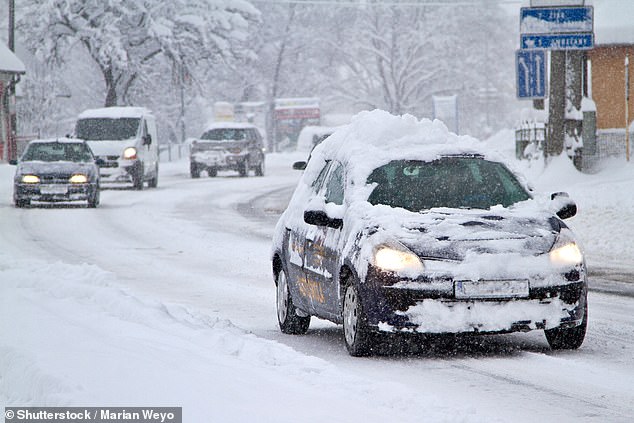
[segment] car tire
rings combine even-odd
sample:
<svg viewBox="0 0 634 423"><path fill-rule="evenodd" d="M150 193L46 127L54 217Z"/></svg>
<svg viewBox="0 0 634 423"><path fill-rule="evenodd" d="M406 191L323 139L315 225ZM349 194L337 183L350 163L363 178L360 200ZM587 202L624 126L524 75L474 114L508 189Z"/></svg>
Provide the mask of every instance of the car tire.
<svg viewBox="0 0 634 423"><path fill-rule="evenodd" d="M347 286L344 296L343 309L343 323L344 341L347 349L350 355L357 357L370 355L373 347L373 338L368 325L363 305L359 296L358 290L353 282Z"/></svg>
<svg viewBox="0 0 634 423"><path fill-rule="evenodd" d="M565 350L578 349L582 344L584 340L587 328L587 302L584 309L583 319L581 325L571 328L560 328L548 329L544 331L549 345L553 350Z"/></svg>
<svg viewBox="0 0 634 423"><path fill-rule="evenodd" d="M100 201L100 193L99 188L96 188L90 195L88 199L88 207L91 208L95 208L99 205Z"/></svg>
<svg viewBox="0 0 634 423"><path fill-rule="evenodd" d="M158 164L156 164L155 167L154 175L153 176L148 182L148 187L151 188L157 188L158 184Z"/></svg>
<svg viewBox="0 0 634 423"><path fill-rule="evenodd" d="M262 159L255 169L255 175L258 176L264 176L265 166L264 159Z"/></svg>
<svg viewBox="0 0 634 423"><path fill-rule="evenodd" d="M26 207L30 205L30 200L28 199L15 199L14 204L15 202L15 207L20 208L22 208Z"/></svg>
<svg viewBox="0 0 634 423"><path fill-rule="evenodd" d="M190 162L190 170L191 178L195 179L200 177L200 170L196 164L192 162L191 164Z"/></svg>
<svg viewBox="0 0 634 423"><path fill-rule="evenodd" d="M143 190L144 186L144 168L142 163L139 163L139 165L135 170L132 177L133 183L133 189L138 190Z"/></svg>
<svg viewBox="0 0 634 423"><path fill-rule="evenodd" d="M218 170L215 168L209 168L207 171L209 177L215 177L217 176Z"/></svg>
<svg viewBox="0 0 634 423"><path fill-rule="evenodd" d="M239 169L239 173L240 177L246 177L248 176L249 168L249 163L248 158L245 158L245 159L242 163Z"/></svg>
<svg viewBox="0 0 634 423"><path fill-rule="evenodd" d="M296 307L294 306L288 285L287 276L283 269L278 272L276 283L276 299L278 323L281 331L286 334L294 334L299 335L307 333L310 323L311 316L298 316Z"/></svg>

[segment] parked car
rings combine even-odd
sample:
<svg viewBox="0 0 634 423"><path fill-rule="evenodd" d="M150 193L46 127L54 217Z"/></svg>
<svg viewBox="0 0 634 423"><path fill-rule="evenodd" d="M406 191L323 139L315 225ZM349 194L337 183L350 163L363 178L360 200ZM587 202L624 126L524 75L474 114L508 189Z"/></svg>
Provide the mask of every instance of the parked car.
<svg viewBox="0 0 634 423"><path fill-rule="evenodd" d="M549 345L555 349L576 349L583 343L587 322L587 273L583 255L574 235L562 220L576 215L576 204L564 193L554 193L550 198L535 196L520 177L509 169L501 156L483 149L479 140L450 133L442 122L394 116L382 111L365 112L316 147L291 200L276 226L272 254L273 275L277 290L277 315L281 332L300 335L308 331L311 315L342 324L346 348L353 357L372 353L383 335L393 334L485 334L544 329Z"/></svg>
<svg viewBox="0 0 634 423"><path fill-rule="evenodd" d="M14 181L14 192L13 197L15 206L21 208L29 205L33 201L53 202L86 201L88 206L92 208L99 206L100 196L100 181L98 167L89 146L84 141L75 139L56 139L52 140L33 140L27 146L19 161L11 161L17 166Z"/></svg>
<svg viewBox="0 0 634 423"><path fill-rule="evenodd" d="M131 184L134 189L142 190L146 181L149 188L157 187L159 170L159 144L157 136L156 119L148 109L141 107L109 107L105 108L86 110L79 115L76 125L75 132L76 137L87 141L94 153L100 160L100 173L102 182L117 184Z"/></svg>
<svg viewBox="0 0 634 423"><path fill-rule="evenodd" d="M262 137L257 127L249 123L227 122L217 122L208 127L199 139L192 140L190 158L190 173L192 178L199 178L202 171L206 171L209 177L216 177L219 170L231 170L238 171L240 176L248 176L250 170L253 170L256 176L263 176L265 171L265 157Z"/></svg>

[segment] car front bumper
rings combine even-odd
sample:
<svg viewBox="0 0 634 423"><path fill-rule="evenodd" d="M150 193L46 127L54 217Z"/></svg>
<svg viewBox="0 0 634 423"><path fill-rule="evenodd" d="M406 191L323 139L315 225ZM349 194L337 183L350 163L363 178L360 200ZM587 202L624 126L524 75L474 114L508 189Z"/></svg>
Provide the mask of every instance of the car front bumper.
<svg viewBox="0 0 634 423"><path fill-rule="evenodd" d="M544 287L544 281L541 277L529 278L527 292L523 295L463 298L456 295L457 282L452 280L428 280L404 281L371 268L366 278L367 283L361 284L360 291L370 327L383 332L403 332L436 334L449 333L502 333L562 327L574 327L581 324L586 306L587 288L585 269L572 271L552 278L550 285Z"/></svg>
<svg viewBox="0 0 634 423"><path fill-rule="evenodd" d="M14 198L17 200L24 200L50 202L85 201L92 197L97 189L97 183L87 183L85 184L16 184L14 188Z"/></svg>
<svg viewBox="0 0 634 423"><path fill-rule="evenodd" d="M246 158L246 154L234 154L221 151L206 151L204 152L198 152L193 154L190 158L190 162L201 168L213 168L221 170L239 170Z"/></svg>

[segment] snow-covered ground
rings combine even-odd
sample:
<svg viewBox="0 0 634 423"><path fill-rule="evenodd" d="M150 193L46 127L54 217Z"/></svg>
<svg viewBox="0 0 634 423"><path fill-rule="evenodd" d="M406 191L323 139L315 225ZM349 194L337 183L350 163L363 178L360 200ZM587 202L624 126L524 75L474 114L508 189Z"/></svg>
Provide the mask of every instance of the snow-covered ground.
<svg viewBox="0 0 634 423"><path fill-rule="evenodd" d="M314 319L307 336L290 336L279 334L275 312L275 293L269 264L270 239L277 214L300 175L291 169L292 161L306 158L303 154L269 154L265 178L239 178L229 171L216 178L189 179L187 160L162 164L158 190L103 190L101 208L39 206L26 209L14 209L11 200L13 166L0 164L0 406L32 405L121 406L183 406L184 422L321 422L325 421L376 422L604 421L627 422L634 414L634 299L591 291L588 338L578 352L550 352L542 332L468 339L460 346L427 345L420 353L355 359L346 353L338 326ZM517 163L540 192L568 191L579 205L579 215L568 221L584 242L590 267L631 273L634 260L634 201L628 190L634 175L634 164L615 163L596 175L582 175L559 159L545 170L539 163ZM512 136L501 134L489 143L512 152Z"/></svg>

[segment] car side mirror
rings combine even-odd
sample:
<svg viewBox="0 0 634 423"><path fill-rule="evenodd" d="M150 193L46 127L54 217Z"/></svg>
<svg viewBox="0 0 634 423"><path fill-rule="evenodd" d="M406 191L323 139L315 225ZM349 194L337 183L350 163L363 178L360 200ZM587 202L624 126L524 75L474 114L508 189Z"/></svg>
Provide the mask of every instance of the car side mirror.
<svg viewBox="0 0 634 423"><path fill-rule="evenodd" d="M343 219L337 218L333 218L329 217L325 211L317 210L308 210L304 212L304 221L308 224L312 225L330 227L336 229L342 228L343 224Z"/></svg>
<svg viewBox="0 0 634 423"><path fill-rule="evenodd" d="M306 166L307 166L307 162L303 161L298 161L293 164L293 169L296 170L305 170Z"/></svg>
<svg viewBox="0 0 634 423"><path fill-rule="evenodd" d="M146 134L143 138L143 145L150 145L152 142L152 138L150 134Z"/></svg>
<svg viewBox="0 0 634 423"><path fill-rule="evenodd" d="M577 207L575 202L569 197L568 193L564 192L557 192L552 194L551 195L551 200L554 205L555 213L558 217L562 219L566 219L575 216L577 212Z"/></svg>
<svg viewBox="0 0 634 423"><path fill-rule="evenodd" d="M17 165L18 163L18 161L16 160L9 160L9 164L12 165Z"/></svg>

